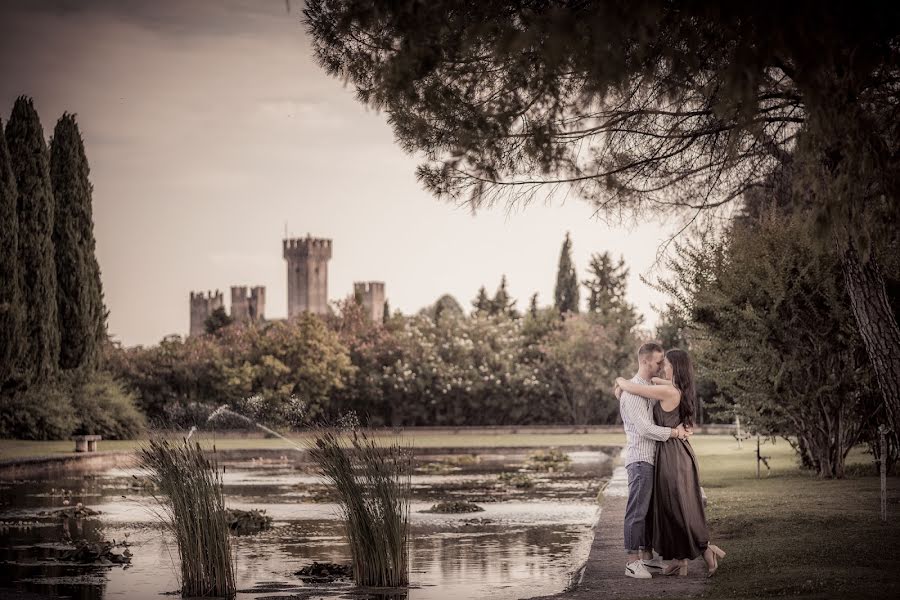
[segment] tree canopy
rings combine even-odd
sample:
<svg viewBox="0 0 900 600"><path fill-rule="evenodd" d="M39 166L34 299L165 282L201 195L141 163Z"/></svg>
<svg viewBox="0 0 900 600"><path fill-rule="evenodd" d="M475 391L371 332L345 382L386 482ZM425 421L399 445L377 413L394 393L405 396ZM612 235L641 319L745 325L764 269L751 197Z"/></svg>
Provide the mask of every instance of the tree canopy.
<svg viewBox="0 0 900 600"><path fill-rule="evenodd" d="M608 214L651 206L656 210L688 207L696 210L723 205L763 182L797 148L801 128L815 167L832 170L828 183L843 193L815 193L823 221L841 219L855 225L862 216L860 200L886 203L885 209L897 209L897 152L900 4L879 2L827 3L809 1L737 3L656 0L563 2L434 0L430 1L309 0L305 13L318 61L328 71L355 85L360 101L387 112L401 146L426 156L417 173L428 189L440 196L466 196L474 208L505 195L510 199L527 198L550 185L569 183ZM857 230L863 237L873 227Z"/></svg>
<svg viewBox="0 0 900 600"><path fill-rule="evenodd" d="M417 177L437 197L469 203L472 209L501 200L516 204L567 185L607 217L635 216L648 212L677 216L687 228L699 215L731 210L750 191L768 192L780 180L788 181L795 192L786 196L816 225L814 241L838 247L850 304L888 409L887 421L900 427L900 331L886 293L884 276L875 257L879 247L897 242L900 196L900 3L865 0L854 2L721 2L713 0L592 0L565 2L438 0L423 1L309 0L304 12L317 59L326 70L353 85L361 102L386 111L400 146L423 157Z"/></svg>

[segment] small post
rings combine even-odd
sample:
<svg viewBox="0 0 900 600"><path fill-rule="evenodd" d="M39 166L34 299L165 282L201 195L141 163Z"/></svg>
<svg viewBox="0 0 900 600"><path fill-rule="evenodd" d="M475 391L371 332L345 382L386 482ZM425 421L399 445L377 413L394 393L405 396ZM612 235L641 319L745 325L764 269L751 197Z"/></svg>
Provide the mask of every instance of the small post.
<svg viewBox="0 0 900 600"><path fill-rule="evenodd" d="M887 523L886 496L886 463L887 449L886 434L890 431L883 423L878 427L880 450L880 481L881 521Z"/></svg>
<svg viewBox="0 0 900 600"><path fill-rule="evenodd" d="M757 460L756 465L757 475L757 479L760 479L760 464L761 460L760 443L760 436L761 435L757 434L757 443L756 454Z"/></svg>
<svg viewBox="0 0 900 600"><path fill-rule="evenodd" d="M742 438L740 420L739 414L735 414L736 432L736 436L738 445L738 449L742 449Z"/></svg>

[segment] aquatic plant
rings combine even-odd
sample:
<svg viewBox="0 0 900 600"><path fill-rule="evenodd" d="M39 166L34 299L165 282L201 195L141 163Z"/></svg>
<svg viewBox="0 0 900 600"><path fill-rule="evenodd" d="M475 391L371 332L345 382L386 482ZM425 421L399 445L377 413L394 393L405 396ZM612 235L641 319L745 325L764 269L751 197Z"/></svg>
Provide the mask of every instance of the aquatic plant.
<svg viewBox="0 0 900 600"><path fill-rule="evenodd" d="M460 468L446 463L438 462L431 462L422 465L416 468L417 471L430 474L448 474L448 473L461 470Z"/></svg>
<svg viewBox="0 0 900 600"><path fill-rule="evenodd" d="M237 509L226 509L226 519L230 529L234 535L245 535L260 532L271 528L273 520L271 516L266 515L264 510L253 509L248 511Z"/></svg>
<svg viewBox="0 0 900 600"><path fill-rule="evenodd" d="M382 447L356 426L337 428L319 426L314 429L314 435L308 443L310 456L338 495L351 552L353 576L357 586L397 587L407 585L409 580L408 556L410 483L411 463L410 453L396 441Z"/></svg>
<svg viewBox="0 0 900 600"><path fill-rule="evenodd" d="M503 472L498 475L498 480L503 484L521 489L533 488L534 483L530 475L525 473Z"/></svg>
<svg viewBox="0 0 900 600"><path fill-rule="evenodd" d="M352 566L334 563L326 563L314 562L302 568L295 573L301 580L307 583L328 583L344 579L348 579L352 578Z"/></svg>
<svg viewBox="0 0 900 600"><path fill-rule="evenodd" d="M85 540L78 540L73 543L74 548L63 551L59 556L57 560L83 564L100 565L130 564L132 555L128 548L129 544L125 542L118 543L114 540L93 542Z"/></svg>
<svg viewBox="0 0 900 600"><path fill-rule="evenodd" d="M557 472L567 470L571 464L571 458L564 452L556 448L552 448L548 450L540 450L530 454L526 465L530 470L549 472Z"/></svg>
<svg viewBox="0 0 900 600"><path fill-rule="evenodd" d="M81 519L100 515L100 511L95 510L85 506L80 502L73 506L38 512L39 516L46 517L51 517L58 520L77 519Z"/></svg>
<svg viewBox="0 0 900 600"><path fill-rule="evenodd" d="M480 512L485 510L485 509L472 502L466 501L444 501L433 505L428 509L419 511L425 513L442 513L447 514Z"/></svg>
<svg viewBox="0 0 900 600"><path fill-rule="evenodd" d="M232 597L235 593L234 557L222 486L222 476L216 464L205 456L199 443L175 442L155 437L139 449L139 463L148 473L148 478L161 495L152 494L163 510L157 515L175 536L181 565L181 592L183 597L216 596Z"/></svg>

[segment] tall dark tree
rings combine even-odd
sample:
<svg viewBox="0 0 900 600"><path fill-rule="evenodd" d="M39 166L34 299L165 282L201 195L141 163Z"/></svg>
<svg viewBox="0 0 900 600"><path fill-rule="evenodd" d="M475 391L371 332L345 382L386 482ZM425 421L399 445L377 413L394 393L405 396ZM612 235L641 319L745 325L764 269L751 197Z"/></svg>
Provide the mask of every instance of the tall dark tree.
<svg viewBox="0 0 900 600"><path fill-rule="evenodd" d="M484 286L481 286L476 299L472 301L473 310L473 314L478 315L483 315L490 314L491 308L491 301L487 294Z"/></svg>
<svg viewBox="0 0 900 600"><path fill-rule="evenodd" d="M4 135L0 135L0 283L0 361L0 391L17 371L17 363L21 349L24 312L21 295L22 275L19 265L18 249L17 190ZM2 121L0 121L0 132L4 131Z"/></svg>
<svg viewBox="0 0 900 600"><path fill-rule="evenodd" d="M516 300L511 298L507 290L507 281L505 273L501 279L501 283L490 302L491 308L491 314L498 315L502 314L514 318L518 318L519 314L515 307Z"/></svg>
<svg viewBox="0 0 900 600"><path fill-rule="evenodd" d="M474 209L506 197L513 204L567 183L605 215L666 209L685 220L733 202L793 159L821 241L840 250L846 288L857 325L873 365L893 429L900 426L900 331L886 292L884 275L870 248L896 240L900 210L900 91L900 3L871 0L823 5L813 0L744 2L645 0L594 0L566 3L508 1L472 3L459 0L379 3L376 11L369 0L309 0L304 11L318 61L331 73L354 83L361 101L387 111L401 146L428 158L417 174L426 187L442 198L467 200Z"/></svg>
<svg viewBox="0 0 900 600"><path fill-rule="evenodd" d="M383 310L383 317L382 322L386 324L389 320L391 315L390 312L390 308L389 303L387 299L386 298L384 303Z"/></svg>
<svg viewBox="0 0 900 600"><path fill-rule="evenodd" d="M30 98L21 95L15 102L5 133L18 192L17 208L19 261L23 276L22 296L26 311L23 331L24 347L21 356L24 375L27 381L43 381L58 371L60 341L57 316L57 291L56 268L52 242L55 208L49 174L49 158L39 117Z"/></svg>
<svg viewBox="0 0 900 600"><path fill-rule="evenodd" d="M98 366L101 346L105 332L105 315L99 266L96 260L92 213L92 186L89 180L89 167L82 138L74 115L65 113L56 124L50 150L50 175L56 207L53 234L57 280L57 305L60 336L60 367L64 369L83 367L92 368Z"/></svg>
<svg viewBox="0 0 900 600"><path fill-rule="evenodd" d="M538 313L538 293L536 292L531 296L530 300L528 313L532 318L536 318Z"/></svg>
<svg viewBox="0 0 900 600"><path fill-rule="evenodd" d="M568 231L561 250L558 266L557 279L554 294L555 306L561 314L569 312L579 313L579 285L574 264L571 253L572 249L572 244Z"/></svg>
<svg viewBox="0 0 900 600"><path fill-rule="evenodd" d="M625 297L629 270L625 265L624 259L620 258L619 263L614 263L608 252L593 254L588 269L588 278L582 282L588 291L588 310L606 316L630 311L635 313L634 309L627 301Z"/></svg>

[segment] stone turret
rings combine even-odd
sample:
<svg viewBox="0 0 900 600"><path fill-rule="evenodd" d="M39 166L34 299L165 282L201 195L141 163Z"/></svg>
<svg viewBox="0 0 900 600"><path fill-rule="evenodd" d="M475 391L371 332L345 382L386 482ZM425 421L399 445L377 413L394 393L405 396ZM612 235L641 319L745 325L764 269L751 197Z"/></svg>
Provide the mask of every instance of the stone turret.
<svg viewBox="0 0 900 600"><path fill-rule="evenodd" d="M328 279L327 272L328 262L332 256L332 239L313 238L308 233L306 238L283 239L283 256L287 262L288 307L287 314L289 319L303 312L324 315L328 313Z"/></svg>
<svg viewBox="0 0 900 600"><path fill-rule="evenodd" d="M231 317L235 322L244 323L259 322L264 319L265 303L265 286L255 286L251 289L249 297L247 292L248 286L231 286Z"/></svg>
<svg viewBox="0 0 900 600"><path fill-rule="evenodd" d="M224 307L223 296L222 292L216 289L215 293L208 291L204 294L203 292L190 292L190 335L199 335L205 333L205 322L215 309Z"/></svg>
<svg viewBox="0 0 900 600"><path fill-rule="evenodd" d="M385 297L385 282L370 281L368 282L354 282L354 296L360 300L366 312L375 322L380 323L383 321Z"/></svg>

